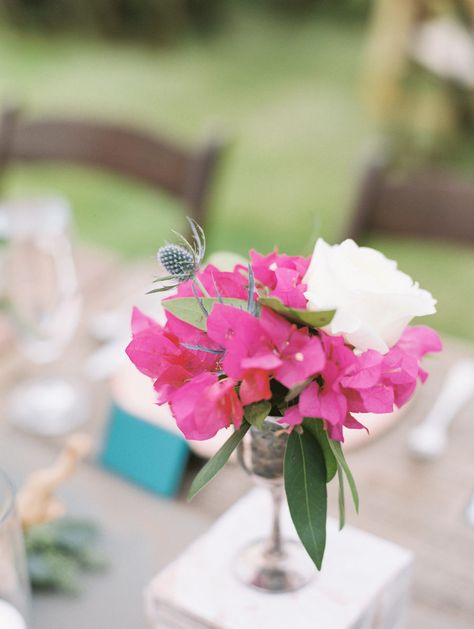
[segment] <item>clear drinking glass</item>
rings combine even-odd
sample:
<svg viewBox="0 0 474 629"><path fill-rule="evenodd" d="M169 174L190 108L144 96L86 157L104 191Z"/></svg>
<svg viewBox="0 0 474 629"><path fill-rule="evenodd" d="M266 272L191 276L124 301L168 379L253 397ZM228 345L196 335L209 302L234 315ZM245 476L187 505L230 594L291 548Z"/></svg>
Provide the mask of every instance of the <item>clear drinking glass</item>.
<svg viewBox="0 0 474 629"><path fill-rule="evenodd" d="M7 218L8 230L8 245L4 262L6 306L14 325L20 349L34 364L42 366L42 374L17 385L10 397L7 411L12 422L30 432L47 435L61 434L73 429L85 420L87 409L87 397L82 386L76 381L62 377L46 374L44 367L59 358L76 330L80 314L81 302L71 240L71 212L68 203L59 198L10 201L0 207Z"/></svg>
<svg viewBox="0 0 474 629"><path fill-rule="evenodd" d="M0 470L0 629L28 629L30 625L30 593L22 531L15 510L13 489L6 475Z"/></svg>
<svg viewBox="0 0 474 629"><path fill-rule="evenodd" d="M315 566L298 540L290 540L282 538L280 527L280 512L284 497L283 464L288 435L276 418L268 417L260 430L252 426L240 444L237 451L239 463L257 484L270 489L273 505L272 524L269 537L252 543L241 551L235 565L236 574L241 581L250 586L266 592L281 593L296 590L307 584L316 574Z"/></svg>

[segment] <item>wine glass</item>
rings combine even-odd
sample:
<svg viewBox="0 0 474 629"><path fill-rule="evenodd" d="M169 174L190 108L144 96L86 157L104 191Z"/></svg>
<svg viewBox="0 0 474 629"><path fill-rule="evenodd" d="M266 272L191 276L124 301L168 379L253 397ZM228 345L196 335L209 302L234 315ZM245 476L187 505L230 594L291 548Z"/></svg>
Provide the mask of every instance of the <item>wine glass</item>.
<svg viewBox="0 0 474 629"><path fill-rule="evenodd" d="M316 569L300 542L294 539L287 539L282 536L280 525L280 513L284 495L283 479L284 459L288 435L277 418L267 417L261 429L252 426L238 447L237 453L239 462L256 484L265 487L270 491L273 505L272 523L270 535L265 539L256 540L240 551L233 569L238 578L245 584L261 591L273 593L282 593L297 590L309 583L315 577Z"/></svg>
<svg viewBox="0 0 474 629"><path fill-rule="evenodd" d="M59 358L76 330L80 316L81 302L71 240L71 211L67 202L59 198L45 198L40 199L8 201L0 206L8 220L8 246L4 261L5 277L5 298L9 315L14 325L19 348L34 364L42 366L42 375L23 381L15 387L8 402L7 411L12 422L27 431L45 435L58 435L72 430L85 420L87 409L87 396L79 382L45 373L45 366Z"/></svg>
<svg viewBox="0 0 474 629"><path fill-rule="evenodd" d="M0 627L7 629L26 629L30 626L29 622L30 604L30 593L22 531L15 510L13 489L6 475L0 469Z"/></svg>

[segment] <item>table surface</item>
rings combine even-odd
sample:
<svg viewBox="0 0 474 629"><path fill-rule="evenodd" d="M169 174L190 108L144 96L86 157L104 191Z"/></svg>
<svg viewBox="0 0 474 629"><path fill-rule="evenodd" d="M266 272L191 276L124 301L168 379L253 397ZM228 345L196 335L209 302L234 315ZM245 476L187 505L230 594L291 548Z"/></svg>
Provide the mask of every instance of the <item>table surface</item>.
<svg viewBox="0 0 474 629"><path fill-rule="evenodd" d="M431 376L397 426L379 439L347 455L361 494L360 515L349 512L348 519L351 524L411 549L416 556L409 629L472 629L474 616L474 530L464 520L464 511L474 488L474 406L472 400L455 419L446 452L434 462L419 462L410 457L406 444L408 433L425 415L433 402L449 366L461 357L474 356L474 346L466 342L447 339L444 354L431 359L428 366ZM77 629L87 627L138 629L146 627L143 608L143 590L154 574L174 558L250 487L249 481L236 466L228 465L209 487L188 504L185 498L192 477L198 468L198 462L191 461L180 496L174 500L162 499L111 474L98 466L92 456L60 493L72 515L93 517L103 528L103 542L111 564L107 573L84 577L82 594L77 598L55 595L40 595L33 599L35 629ZM80 366L96 345L87 333L88 316L118 304L128 295L147 289L153 269L142 264L121 265L112 256L97 252L80 250L78 258L85 302L84 321L64 358L64 371ZM18 486L28 473L51 462L61 443L58 439L44 439L21 433L9 425L4 418L5 399L12 386L31 369L17 352L10 336L0 333L0 463ZM108 406L107 385L95 383L91 385L93 404L87 428L96 438L98 449ZM337 487L330 488L330 513L337 514Z"/></svg>

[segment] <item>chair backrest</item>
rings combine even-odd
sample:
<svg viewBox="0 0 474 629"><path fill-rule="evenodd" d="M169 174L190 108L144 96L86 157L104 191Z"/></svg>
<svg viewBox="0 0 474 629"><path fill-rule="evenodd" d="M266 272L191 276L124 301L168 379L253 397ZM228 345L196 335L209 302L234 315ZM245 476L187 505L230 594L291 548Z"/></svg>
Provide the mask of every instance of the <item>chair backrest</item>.
<svg viewBox="0 0 474 629"><path fill-rule="evenodd" d="M387 160L381 156L372 161L364 173L351 218L347 236L357 241L362 240L372 232L386 233L391 235L412 236L428 239L455 241L464 244L474 244L474 180L465 180L443 170L425 170L406 175L396 175L389 172Z"/></svg>
<svg viewBox="0 0 474 629"><path fill-rule="evenodd" d="M42 118L34 120L24 119L19 109L10 107L4 110L0 122L0 174L10 165L15 163L52 162L72 163L107 170L127 177L168 193L183 202L189 215L204 226L206 215L206 202L212 178L222 151L222 145L214 140L194 150L188 150L168 140L133 129L116 125L97 122L63 118Z"/></svg>

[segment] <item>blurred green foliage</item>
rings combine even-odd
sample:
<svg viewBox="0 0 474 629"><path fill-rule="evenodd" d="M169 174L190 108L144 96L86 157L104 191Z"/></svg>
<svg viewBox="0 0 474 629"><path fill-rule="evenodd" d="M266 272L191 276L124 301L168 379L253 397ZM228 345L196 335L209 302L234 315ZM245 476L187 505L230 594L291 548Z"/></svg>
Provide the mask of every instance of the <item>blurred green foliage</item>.
<svg viewBox="0 0 474 629"><path fill-rule="evenodd" d="M130 123L169 134L179 140L194 143L210 132L227 137L229 147L213 195L208 231L210 251L229 249L245 255L251 246L265 252L276 246L289 253L309 253L318 234L333 242L341 239L350 211L364 157L374 131L359 100L359 76L365 41L364 23L317 16L289 22L250 10L236 12L222 31L209 38L191 38L170 49L153 49L131 44L109 44L92 39L42 37L0 29L0 100L20 100L32 114L63 113ZM80 236L85 240L109 247L128 255L152 258L163 241L172 237L171 229L184 229L183 211L172 200L119 178L82 169L52 166L11 170L5 183L7 194L25 195L60 191L68 197L75 209ZM439 313L430 323L448 332L473 339L474 285L474 253L451 246L379 238L371 242L399 261L401 267L439 298ZM474 149L467 147L460 163L471 173L474 163Z"/></svg>
<svg viewBox="0 0 474 629"><path fill-rule="evenodd" d="M51 523L34 526L27 530L25 537L29 574L32 586L35 591L59 591L69 594L75 594L79 592L82 572L103 571L107 566L107 562L103 554L98 548L100 532L96 525L92 521L67 518L62 518Z"/></svg>
<svg viewBox="0 0 474 629"><path fill-rule="evenodd" d="M174 41L193 30L208 31L221 24L224 18L228 16L233 7L247 4L271 13L282 13L287 16L300 17L312 12L326 13L330 12L353 17L367 14L371 0L0 0L4 16L17 27L61 32L70 31L95 32L109 37L132 39L141 42L167 43Z"/></svg>

